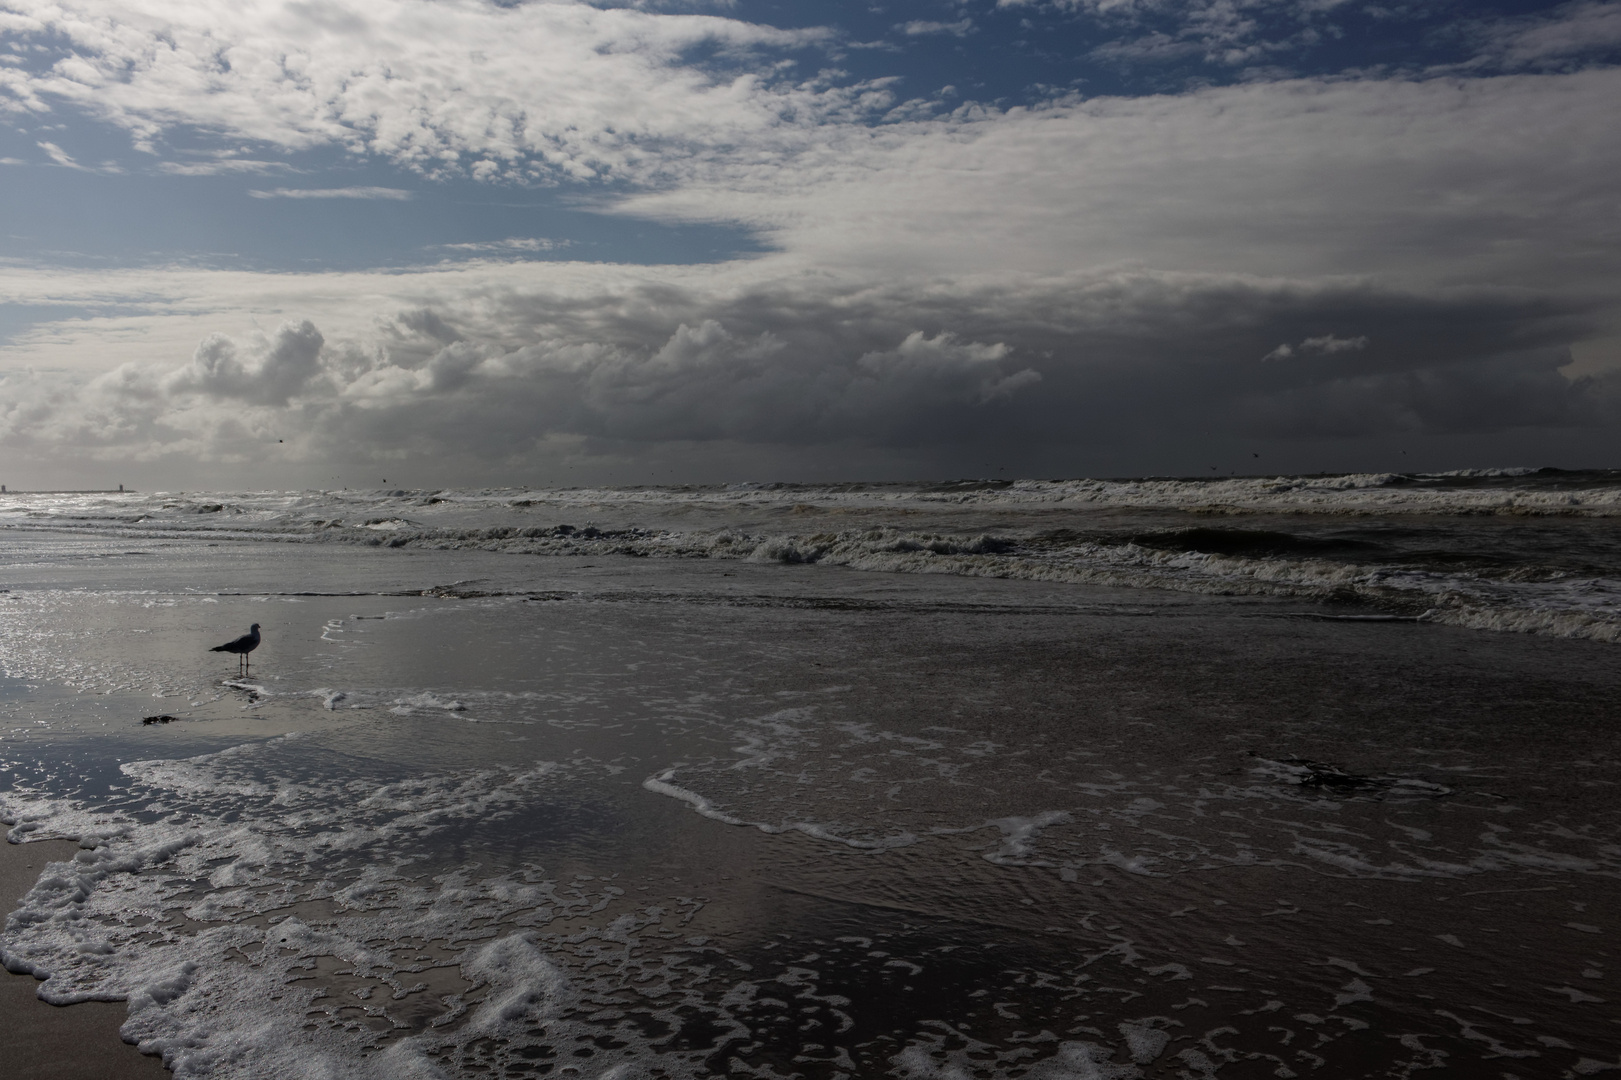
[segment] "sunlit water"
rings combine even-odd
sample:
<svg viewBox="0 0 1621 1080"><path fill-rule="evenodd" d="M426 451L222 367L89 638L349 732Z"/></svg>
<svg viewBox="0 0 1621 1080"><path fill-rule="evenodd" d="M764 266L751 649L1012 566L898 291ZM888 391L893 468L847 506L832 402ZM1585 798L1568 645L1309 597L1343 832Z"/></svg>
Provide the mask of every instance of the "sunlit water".
<svg viewBox="0 0 1621 1080"><path fill-rule="evenodd" d="M48 1000L128 999L126 1035L192 1077L754 1076L1055 1077L1578 1076L1621 1067L1616 981L1618 818L1615 476L1139 482L1114 489L1021 485L586 492L418 492L18 498L0 506L1 813L15 840L66 835L83 850L45 873L0 937L7 967L40 973ZM248 677L209 648L258 622L265 635Z"/></svg>

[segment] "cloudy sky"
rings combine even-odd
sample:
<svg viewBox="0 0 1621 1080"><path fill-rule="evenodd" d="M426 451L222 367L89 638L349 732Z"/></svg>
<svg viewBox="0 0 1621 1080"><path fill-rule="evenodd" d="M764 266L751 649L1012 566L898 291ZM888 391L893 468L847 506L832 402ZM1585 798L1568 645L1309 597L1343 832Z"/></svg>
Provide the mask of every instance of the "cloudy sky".
<svg viewBox="0 0 1621 1080"><path fill-rule="evenodd" d="M1485 0L644 0L640 2L427 0L0 0L0 481L15 486L392 486L1412 469L1515 465L1621 466L1621 2L1540 3Z"/></svg>

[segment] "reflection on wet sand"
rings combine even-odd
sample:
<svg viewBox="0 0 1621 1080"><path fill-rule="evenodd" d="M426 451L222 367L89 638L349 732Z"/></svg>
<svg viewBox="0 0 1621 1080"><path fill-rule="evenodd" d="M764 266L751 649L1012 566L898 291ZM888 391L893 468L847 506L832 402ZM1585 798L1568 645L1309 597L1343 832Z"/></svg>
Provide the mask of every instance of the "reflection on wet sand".
<svg viewBox="0 0 1621 1080"><path fill-rule="evenodd" d="M349 1076L601 1075L618 1065L647 1076L1399 1076L1431 1069L1581 1076L1621 1061L1614 1011L1615 747L1611 646L1401 622L1301 621L1297 602L735 564L515 560L492 553L299 552L263 551L260 572L303 596L198 594L187 585L239 569L193 551L116 589L69 590L70 572L1 604L8 667L31 688L7 697L0 810L19 835L82 837L75 860L46 874L7 926L5 957L52 972L48 997L127 996L126 1032L184 1076L250 1076L318 1065ZM278 630L247 681L199 668L186 637L246 616ZM411 593L413 579L488 582L476 595ZM143 726L159 706L174 722Z"/></svg>

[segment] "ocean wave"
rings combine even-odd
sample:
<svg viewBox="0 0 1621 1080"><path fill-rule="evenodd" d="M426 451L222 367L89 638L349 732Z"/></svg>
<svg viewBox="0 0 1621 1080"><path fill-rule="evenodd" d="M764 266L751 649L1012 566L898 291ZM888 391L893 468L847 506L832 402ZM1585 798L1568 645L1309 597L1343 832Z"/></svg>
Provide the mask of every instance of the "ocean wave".
<svg viewBox="0 0 1621 1080"><path fill-rule="evenodd" d="M1589 562L1556 549L1582 519L1621 516L1621 471L1574 473L1518 469L1481 469L1442 474L1369 473L1261 478L970 481L932 484L788 484L590 489L467 489L27 496L0 496L0 528L135 539L284 542L565 556L731 559L770 563L829 565L876 572L941 574L1233 595L1259 595L1370 605L1377 611L1465 627L1621 642L1621 568L1600 537ZM1503 557L1503 524L1464 536L1470 522L1503 520L1552 521L1568 533L1523 544L1511 560ZM1210 515L1271 515L1254 529L1212 524ZM431 592L465 598L484 595L476 584L458 583ZM1123 529L1120 512L1155 514ZM1382 547L1392 533L1406 530L1406 546ZM1312 527L1326 518L1347 524Z"/></svg>
<svg viewBox="0 0 1621 1080"><path fill-rule="evenodd" d="M1371 606L1381 612L1469 628L1621 643L1621 580L1543 570L1438 570L1408 563L1372 563L1310 554L1323 549L1355 555L1354 543L1302 540L1262 533L1235 539L1207 529L1135 536L1125 542L1045 534L952 536L884 527L833 532L771 534L734 530L680 532L669 530L580 528L563 526L404 529L384 535L365 529L329 529L303 534L263 533L232 538L442 550L479 550L519 555L728 559L767 563L835 566L871 572L950 575L1127 588L1150 588L1211 595L1253 595ZM469 599L492 595L478 584L459 583L425 589L422 594Z"/></svg>
<svg viewBox="0 0 1621 1080"><path fill-rule="evenodd" d="M1195 478L969 480L931 483L754 484L538 489L504 488L271 491L224 493L8 493L0 497L0 523L92 521L222 527L210 518L231 519L231 527L313 529L344 526L389 529L412 527L407 510L438 516L470 512L652 508L741 508L814 509L978 506L992 508L1066 507L1330 514L1471 514L1616 516L1621 513L1621 470L1562 471L1549 469L1491 468L1429 473L1365 473Z"/></svg>

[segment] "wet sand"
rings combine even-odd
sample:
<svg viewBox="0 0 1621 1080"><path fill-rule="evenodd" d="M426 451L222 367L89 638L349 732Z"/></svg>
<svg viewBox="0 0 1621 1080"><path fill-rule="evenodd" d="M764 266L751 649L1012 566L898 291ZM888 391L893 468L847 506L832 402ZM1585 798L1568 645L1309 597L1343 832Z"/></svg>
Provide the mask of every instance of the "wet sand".
<svg viewBox="0 0 1621 1080"><path fill-rule="evenodd" d="M27 785L161 819L133 821L118 850L153 853L98 886L96 921L128 986L199 954L207 963L185 1012L143 1017L158 1036L240 1048L269 1074L394 1078L365 1048L375 1039L455 1076L521 1075L532 1061L660 1066L675 1077L726 1074L889 1077L1311 1077L1592 1075L1618 1064L1613 883L1619 873L1614 647L1407 622L1340 619L1284 601L751 564L617 560L602 567L464 551L422 556L286 548L95 561L96 595L72 588L0 608L13 641L77 626L87 633L40 652L97 693L69 694L16 678L7 753ZM509 1028L455 1010L486 955L517 959L500 992L559 982L557 1010ZM199 648L257 620L275 628L248 683ZM15 936L91 987L109 968L80 964L75 934ZM379 866L401 874L351 907L332 902ZM164 944L118 915L161 907L174 929ZM388 949L364 972L340 957L371 941ZM180 721L146 726L158 688ZM211 577L264 592L186 593ZM181 825L201 838L180 853L164 837ZM198 950L197 914L211 916L209 951ZM132 585L148 591L110 592L119 565Z"/></svg>
<svg viewBox="0 0 1621 1080"><path fill-rule="evenodd" d="M121 1039L118 1031L126 1016L125 1003L86 1002L66 1007L53 1006L37 999L38 981L30 975L0 974L0 1079L9 1080L139 1080L170 1076L158 1058L144 1055ZM0 842L0 896L9 912L15 900L32 887L46 863L70 859L78 846L67 841L44 841L20 845Z"/></svg>

